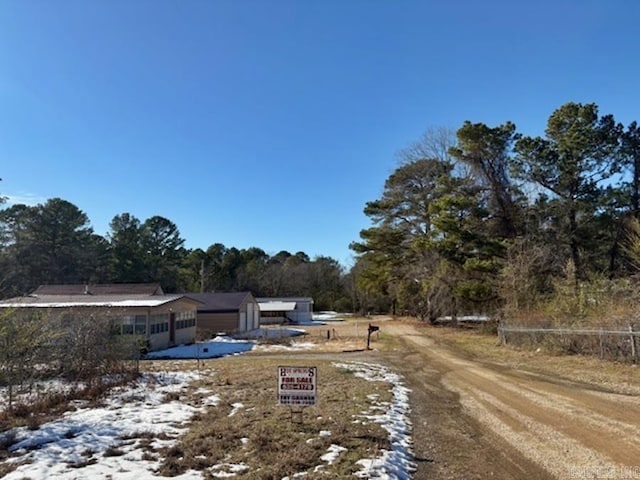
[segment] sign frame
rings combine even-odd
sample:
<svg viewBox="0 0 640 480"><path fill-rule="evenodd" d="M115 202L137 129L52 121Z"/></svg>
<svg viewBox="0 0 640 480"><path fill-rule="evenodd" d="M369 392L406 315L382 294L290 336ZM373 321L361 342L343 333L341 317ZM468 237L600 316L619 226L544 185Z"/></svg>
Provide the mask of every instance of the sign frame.
<svg viewBox="0 0 640 480"><path fill-rule="evenodd" d="M287 366L283 365L277 367L277 393L278 405L283 406L305 408L303 407L314 406L317 404L317 367L313 366Z"/></svg>

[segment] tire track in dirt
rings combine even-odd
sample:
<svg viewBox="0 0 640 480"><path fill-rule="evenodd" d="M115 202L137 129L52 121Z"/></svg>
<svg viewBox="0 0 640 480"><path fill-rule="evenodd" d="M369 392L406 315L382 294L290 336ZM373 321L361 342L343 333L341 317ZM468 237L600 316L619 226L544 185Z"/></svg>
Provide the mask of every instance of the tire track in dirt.
<svg viewBox="0 0 640 480"><path fill-rule="evenodd" d="M463 412L478 422L484 430L492 433L534 464L540 466L557 478L570 478L571 469L593 466L637 466L640 461L640 397L603 392L585 385L523 371L471 361L463 358L447 347L437 345L410 325L389 322L384 325L387 332L401 338L408 349L421 357L423 363L438 372L440 385L457 395ZM541 478L524 476L515 478ZM496 465L499 470L504 465ZM494 460L500 462L500 456Z"/></svg>
<svg viewBox="0 0 640 480"><path fill-rule="evenodd" d="M443 376L441 369L426 361L419 348L406 343L403 348L385 355L396 371L401 372L407 384L412 390L410 395L412 414L414 448L418 468L413 478L417 480L425 479L452 480L484 480L490 478L496 480L513 480L528 479L545 480L553 478L547 471L528 459L508 443L465 412L458 393L445 387L442 382Z"/></svg>
<svg viewBox="0 0 640 480"><path fill-rule="evenodd" d="M627 441L631 444L638 443L633 441L636 437L640 423L640 413L629 408L630 402L619 402L621 395L605 394L600 393L600 397L595 400L591 398L591 392L583 392L579 402L573 397L574 391L555 385L544 385L539 382L529 384L517 378L492 375L487 375L486 371L479 369L473 369L473 373L487 380L495 382L502 388L516 395L526 396L529 400L539 406L564 416L569 415L573 421L587 422L590 427L597 429L606 429L615 434L615 438ZM635 406L640 406L640 399L635 398ZM603 398L604 394L609 398Z"/></svg>

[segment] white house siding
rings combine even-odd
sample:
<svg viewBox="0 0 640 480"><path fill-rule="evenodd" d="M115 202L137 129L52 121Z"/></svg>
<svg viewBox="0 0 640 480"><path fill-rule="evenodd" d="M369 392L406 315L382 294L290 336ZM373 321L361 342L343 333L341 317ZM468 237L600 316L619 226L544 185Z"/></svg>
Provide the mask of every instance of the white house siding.
<svg viewBox="0 0 640 480"><path fill-rule="evenodd" d="M250 330L254 330L259 328L260 322L259 307L254 303L246 303L247 312L247 316L248 320L247 329Z"/></svg>
<svg viewBox="0 0 640 480"><path fill-rule="evenodd" d="M299 323L302 322L309 322L312 320L313 306L313 301L309 299L308 301L301 299L296 301L296 309L287 316L294 321Z"/></svg>
<svg viewBox="0 0 640 480"><path fill-rule="evenodd" d="M175 344L177 345L194 343L195 340L196 328L195 326L187 328L181 329L177 329L175 335Z"/></svg>
<svg viewBox="0 0 640 480"><path fill-rule="evenodd" d="M63 316L85 316L90 315L107 316L120 321L122 335L137 333L146 338L150 350L158 350L177 344L186 344L195 342L197 302L177 296L154 295L129 299L122 296L74 296L57 297L45 298L21 297L0 302L0 308L9 308L18 310L36 308L52 319L59 318ZM170 312L180 316L185 316L193 319L193 324L187 328L175 329L174 342L171 341L170 326L167 325L158 332L152 330L154 324L163 323L159 318L163 316L167 318L167 324Z"/></svg>
<svg viewBox="0 0 640 480"><path fill-rule="evenodd" d="M148 336L149 346L149 351L160 350L166 348L170 345L169 340L169 333L167 332L156 334L151 334Z"/></svg>

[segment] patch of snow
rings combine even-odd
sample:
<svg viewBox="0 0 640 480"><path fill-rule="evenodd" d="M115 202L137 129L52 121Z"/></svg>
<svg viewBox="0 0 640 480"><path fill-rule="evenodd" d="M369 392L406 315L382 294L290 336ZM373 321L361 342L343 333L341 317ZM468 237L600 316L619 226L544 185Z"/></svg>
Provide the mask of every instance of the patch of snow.
<svg viewBox="0 0 640 480"><path fill-rule="evenodd" d="M49 380L39 380L34 382L29 385L19 386L13 386L14 390L12 393L12 400L14 404L19 404L28 405L36 403L44 398L53 396L57 394L64 395L73 392L80 392L88 386L85 382L72 382L59 379L51 379ZM9 396L8 391L8 387L4 386L0 388L0 412L7 410ZM122 378L122 376L116 375L106 375L101 380L104 385L116 385ZM70 403L78 408L87 403L87 400L72 400Z"/></svg>
<svg viewBox="0 0 640 480"><path fill-rule="evenodd" d="M329 448L326 454L321 456L321 460L329 464L331 464L336 461L341 452L348 450L346 448L335 444L332 444Z"/></svg>
<svg viewBox="0 0 640 480"><path fill-rule="evenodd" d="M244 340L239 340L232 337L224 334L220 334L210 340L212 342L216 342L216 343L220 342L235 343L241 342L240 343L244 342Z"/></svg>
<svg viewBox="0 0 640 480"><path fill-rule="evenodd" d="M265 352L280 351L292 351L309 350L314 348L318 345L312 342L292 342L288 345L256 345L253 350Z"/></svg>
<svg viewBox="0 0 640 480"><path fill-rule="evenodd" d="M311 320L301 321L296 322L296 325L311 326L319 326L328 325L325 321L314 319Z"/></svg>
<svg viewBox="0 0 640 480"><path fill-rule="evenodd" d="M207 397L202 400L202 405L205 406L216 406L218 405L220 401L220 397L217 395L212 395Z"/></svg>
<svg viewBox="0 0 640 480"><path fill-rule="evenodd" d="M213 477L219 478L223 478L234 477L238 474L249 469L249 468L245 463L235 464L223 463L225 464L219 464L214 466L209 469Z"/></svg>
<svg viewBox="0 0 640 480"><path fill-rule="evenodd" d="M304 477L308 475L308 472L298 472L300 473L296 473L291 477L287 476L282 478L282 480L291 480L291 478L300 478Z"/></svg>
<svg viewBox="0 0 640 480"><path fill-rule="evenodd" d="M302 329L279 327L273 328L261 328L247 332L240 333L235 335L236 338L253 339L262 339L285 338L305 335L306 331Z"/></svg>
<svg viewBox="0 0 640 480"><path fill-rule="evenodd" d="M484 315L468 315L466 316L459 316L455 317L456 321L464 323L464 322L477 323L483 323L492 321L490 316ZM454 317L450 316L443 316L437 318L437 322L449 322L453 321Z"/></svg>
<svg viewBox="0 0 640 480"><path fill-rule="evenodd" d="M205 359L216 358L243 353L252 349L254 344L250 342L234 340L226 337L216 337L210 341L178 346L162 350L150 352L144 357L147 359Z"/></svg>
<svg viewBox="0 0 640 480"><path fill-rule="evenodd" d="M244 408L244 404L240 403L233 403L232 406L233 407L231 412L230 412L228 416L230 417L234 416L237 412L243 408Z"/></svg>
<svg viewBox="0 0 640 480"><path fill-rule="evenodd" d="M385 405L383 413L363 412L363 418L381 425L389 434L389 439L391 446L391 451L384 450L381 457L370 459L363 459L356 462L363 467L355 476L370 479L408 480L416 468L413 458L411 434L411 423L409 417L409 389L402 384L402 378L382 365L355 362L353 363L334 363L336 367L346 369L353 372L356 376L371 381L387 382L394 386L391 390L393 397L391 405ZM375 408L386 402L380 402L371 409L378 411L382 409ZM369 399L375 401L375 397Z"/></svg>
<svg viewBox="0 0 640 480"><path fill-rule="evenodd" d="M314 321L321 321L325 322L330 321L334 322L337 321L343 321L343 319L337 312L333 311L322 311L311 314Z"/></svg>
<svg viewBox="0 0 640 480"><path fill-rule="evenodd" d="M158 374L146 374L133 386L116 388L105 400L102 407L84 408L71 412L67 412L59 419L42 425L39 429L33 431L23 427L12 430L17 441L8 448L12 455L6 462L27 462L5 476L4 480L20 480L26 478L41 480L52 478L65 480L103 478L116 478L124 480L135 480L152 477L152 471L158 468L159 461L143 460L139 445L139 439L162 435L166 440L155 440L154 445L171 446L183 431L184 426L198 409L176 400L166 401L166 394L181 391L198 378L196 372L177 372ZM190 471L174 478L181 480L202 479L200 472ZM116 450L119 455L111 455L107 452Z"/></svg>

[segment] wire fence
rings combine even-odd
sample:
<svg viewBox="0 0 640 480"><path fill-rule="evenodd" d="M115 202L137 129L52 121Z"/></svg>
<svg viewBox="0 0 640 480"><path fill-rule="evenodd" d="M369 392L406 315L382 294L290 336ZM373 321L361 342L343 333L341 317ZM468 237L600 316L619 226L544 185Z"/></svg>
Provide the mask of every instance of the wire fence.
<svg viewBox="0 0 640 480"><path fill-rule="evenodd" d="M502 323L498 325L498 335L502 345L541 345L554 350L558 350L564 353L590 355L597 356L602 359L606 358L610 359L631 361L637 364L639 359L640 330L636 324L630 324L626 327L576 328L561 328L518 326L509 325Z"/></svg>

